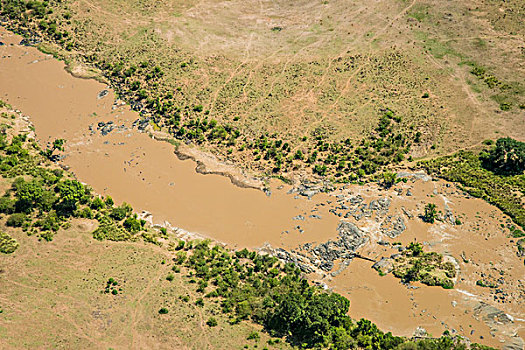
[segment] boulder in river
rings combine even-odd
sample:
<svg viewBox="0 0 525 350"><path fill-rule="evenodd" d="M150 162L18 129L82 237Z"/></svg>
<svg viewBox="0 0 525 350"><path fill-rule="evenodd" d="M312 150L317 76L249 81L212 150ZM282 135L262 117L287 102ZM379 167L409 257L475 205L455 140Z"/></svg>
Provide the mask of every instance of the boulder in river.
<svg viewBox="0 0 525 350"><path fill-rule="evenodd" d="M108 95L109 93L110 92L106 89L105 89L101 91L100 91L97 96L97 99L101 99Z"/></svg>
<svg viewBox="0 0 525 350"><path fill-rule="evenodd" d="M373 268L379 272L386 274L390 273L393 269L393 259L384 257L379 261L377 262L371 267Z"/></svg>
<svg viewBox="0 0 525 350"><path fill-rule="evenodd" d="M387 218L382 223L380 228L382 233L387 236L391 238L394 238L400 235L406 228L406 226L402 217L400 216L393 217L391 216L387 216Z"/></svg>
<svg viewBox="0 0 525 350"><path fill-rule="evenodd" d="M423 338L428 337L428 332L422 327L420 326L416 328L413 334L413 337L416 338Z"/></svg>
<svg viewBox="0 0 525 350"><path fill-rule="evenodd" d="M35 38L25 38L20 41L19 45L24 46L35 46L42 42L41 41Z"/></svg>

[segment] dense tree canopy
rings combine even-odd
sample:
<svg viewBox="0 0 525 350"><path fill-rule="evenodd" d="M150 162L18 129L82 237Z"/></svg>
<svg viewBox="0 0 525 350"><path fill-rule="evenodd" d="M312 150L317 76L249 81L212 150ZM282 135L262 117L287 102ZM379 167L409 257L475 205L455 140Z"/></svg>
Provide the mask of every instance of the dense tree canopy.
<svg viewBox="0 0 525 350"><path fill-rule="evenodd" d="M496 147L490 150L488 154L486 153L482 154L481 157L484 167L495 172L496 173L506 175L518 175L523 173L525 169L525 143L509 138L499 138L496 143Z"/></svg>

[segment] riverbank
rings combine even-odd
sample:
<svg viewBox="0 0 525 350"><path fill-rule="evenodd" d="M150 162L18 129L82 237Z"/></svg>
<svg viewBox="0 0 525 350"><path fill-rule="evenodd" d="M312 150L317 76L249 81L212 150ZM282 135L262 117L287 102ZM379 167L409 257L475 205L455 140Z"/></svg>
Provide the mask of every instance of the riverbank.
<svg viewBox="0 0 525 350"><path fill-rule="evenodd" d="M376 260L393 253L391 247L377 244L381 241L408 243L416 239L432 249L455 258L460 266L460 276L456 288L469 294L418 285L416 289L402 285L393 276L379 276L370 266L374 263L353 259L340 271L341 260L334 259L332 268L313 278L351 299L350 315L355 318L366 317L377 323L381 328L402 335L411 335L419 325L435 336L448 329L487 344L498 345L523 326L518 320L502 327L488 326L482 315L476 316L472 304L477 300L496 305L510 315L519 315L523 309L522 265L515 255L506 233L499 225L507 220L499 211L480 200L471 198L454 186L442 181L425 180L414 176L386 191L373 184L362 186L342 186L327 194L320 185L295 188L275 181L269 184L270 196L257 189L232 186L230 179L215 174L203 175L194 171L198 164L191 160L180 160L174 153L175 147L169 143L156 141L133 125L141 117L127 106L115 102L115 95L104 85L94 81L76 79L65 72L63 64L32 48L18 45L20 38L2 30L0 40L8 44L1 48L0 79L0 97L30 117L41 145L58 138L66 139L66 149L61 163L75 173L79 180L89 184L99 193L111 195L118 202L126 200L137 210L152 212L152 223L173 225L225 243L234 248L259 248L266 245L305 255L310 251L305 245L310 244L312 248L338 239L340 222L351 222L363 232L368 241L356 248L360 254ZM434 225L424 224L418 217L426 202L434 202L443 213L448 209L461 220L462 226L443 220ZM508 296L504 302L494 298L493 291L477 286L475 282L487 271L497 275L504 270L505 282L501 287ZM400 217L406 229L394 234L389 226ZM468 264L461 259L462 254L467 257Z"/></svg>

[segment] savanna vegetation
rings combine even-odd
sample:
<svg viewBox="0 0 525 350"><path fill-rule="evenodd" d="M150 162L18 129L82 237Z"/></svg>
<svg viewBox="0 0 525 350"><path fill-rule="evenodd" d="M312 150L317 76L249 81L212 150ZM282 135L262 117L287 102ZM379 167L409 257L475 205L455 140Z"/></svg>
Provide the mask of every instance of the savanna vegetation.
<svg viewBox="0 0 525 350"><path fill-rule="evenodd" d="M111 57L101 57L94 54L86 57L87 63L97 67L112 84L120 96L130 103L133 109L152 116L152 123L156 129L160 127L177 139L194 143L211 145L217 149L225 149L230 156L234 151L238 158L250 159L269 174L280 174L304 168L309 169L314 174L333 177L336 181L347 182L367 179L372 175L382 171L385 166L398 163L405 159L413 141L420 142L422 134L406 123L401 123L402 118L392 111L385 109L379 113L379 121L377 126L357 140L345 139L338 141L331 140L328 130L320 126L311 131L310 135L302 136L297 140L286 140L276 133L263 132L257 135L243 133L238 123L239 117L235 117L229 122L219 121L210 116L210 111L205 109L199 102L180 100L185 93L178 88L169 90L164 77L167 73L165 68L149 60L133 62L122 56L117 62ZM23 34L36 34L68 50L75 48L79 43L67 29L71 15L64 14L58 18L54 12L61 7L58 2L3 0L0 12L12 21L15 30ZM182 62L179 66L183 69L190 69L197 62ZM58 142L44 152L49 155L62 145Z"/></svg>
<svg viewBox="0 0 525 350"><path fill-rule="evenodd" d="M323 125L323 111L314 111L315 123L301 135L284 135L264 128L246 127L251 119L272 118L273 106L262 102L257 115L232 107L227 110L221 102L231 100L242 107L248 95L281 106L285 97L304 87L292 84L264 94L256 89L243 88L252 77L246 73L245 80L220 81L222 86L191 90L187 81L202 82L195 78L206 61L183 56L167 61L175 70L147 55L130 58L112 51L101 52L80 42L86 32L70 30L88 23L73 17L61 1L0 0L0 13L11 29L29 38L42 38L66 51L60 57L67 58L67 52L78 51L84 63L98 69L122 98L148 118L156 130L163 130L179 140L209 147L253 166L268 174L282 175L296 170L307 169L313 174L340 182L382 181L386 188L395 183L395 176L386 169L407 159L413 146L434 149L439 132L421 132L434 119L423 112L424 120L409 119L383 101L398 100L402 92L394 86L382 87L388 79L379 79L381 72L413 67L399 51L377 56L348 56L322 66L318 61L281 67L266 67L273 75L300 76L307 70L311 81L322 83L322 69L344 72L343 78L329 79L315 103L326 109L345 99L332 92L348 87L353 76L360 85L373 84L373 89L360 94L359 107L370 104L374 121L359 137L333 138L331 125ZM308 283L294 266L281 264L276 259L245 250L233 253L206 241L182 242L173 248L177 251L172 273L180 273L202 296L194 302L198 308L208 303L218 303L232 325L247 320L263 325L271 335L285 338L292 344L303 347L390 349L461 349L467 347L451 337L413 341L382 332L368 320L353 321L347 315L351 302L338 294L326 292ZM0 210L6 217L6 224L49 241L60 228L67 228L70 218L96 219L99 225L92 235L99 240L121 241L139 239L156 244L159 235L136 216L128 204L116 206L112 199L93 194L90 188L49 163L62 148L64 140L56 140L50 148L42 150L24 135L9 137L5 133L0 139L0 173L13 183L0 200ZM466 191L499 207L519 225L525 227L523 159L523 146L511 140L498 141L496 147L480 154L467 151L420 163L429 173L461 184ZM393 274L407 282L414 281L451 288L455 271L436 254L423 252L419 244L408 247L397 262ZM418 71L414 79L401 79L396 83L412 89L406 98L422 109L433 96L424 90L426 73ZM487 69L473 66L470 73L489 88L498 90L498 96L514 89ZM444 46L434 40L425 40L426 50L437 58L449 55ZM522 107L507 99L498 101L501 112L507 112ZM408 14L419 23L429 20L428 12L416 9ZM330 110L337 118L353 112L355 105ZM12 250L16 243L3 233L0 246ZM117 296L120 291L110 278L104 291ZM424 214L425 221L434 222L435 208L427 207ZM440 112L439 101L424 111L433 116ZM158 315L170 315L170 308L159 304ZM217 320L211 316L206 323L210 327L217 326ZM291 113L307 113L301 108L291 109ZM278 34L284 28L273 26L271 31ZM249 340L258 340L258 333L249 334ZM362 67L375 73L367 78ZM158 45L159 39L153 36L152 45ZM174 277L170 274L165 279L170 283ZM128 52L137 51L131 45Z"/></svg>
<svg viewBox="0 0 525 350"><path fill-rule="evenodd" d="M18 248L19 244L16 240L7 234L3 232L0 232L0 253L9 254L13 253Z"/></svg>
<svg viewBox="0 0 525 350"><path fill-rule="evenodd" d="M368 320L352 321L348 315L350 301L339 294L328 292L309 283L295 265L281 263L277 258L247 250L233 252L208 241L178 241L168 245L168 250L175 252L170 273L165 278L167 284L181 277L190 289L193 285L198 296L193 302L197 308L203 308L209 303L217 304L231 326L247 321L262 325L271 337L285 340L294 346L310 348L327 347L334 349L367 348L372 349L392 349L416 347L432 349L466 349L459 339L446 336L438 339L412 340L384 333ZM37 234L45 241L51 240L57 231L68 226L70 217L97 220L100 225L93 234L93 238L120 241L134 240L141 237L147 242L156 242L154 231L134 214L131 207L125 203L117 207L110 197L103 198L93 194L90 188L73 179L67 172L57 169L36 143L24 134L12 136L5 131L0 137L0 170L3 178L11 180L11 185L1 199L1 212L7 216L6 225L21 229L30 234ZM442 263L433 253L423 253L419 245L409 246L406 265L399 264L399 272L407 266L405 280L420 280L429 284L433 281L430 276L436 276L434 272L424 273L431 266ZM110 277L105 280L105 288L100 292L116 297L125 292L117 279ZM1 246L4 253L14 252L18 244L6 234L1 234ZM169 306L159 304L158 315L171 315ZM209 327L217 327L217 317L209 317L205 324ZM249 340L260 339L256 331L249 335ZM184 303L190 302L189 296L181 296L180 301ZM165 229L158 234L168 237Z"/></svg>
<svg viewBox="0 0 525 350"><path fill-rule="evenodd" d="M261 324L270 335L285 339L292 344L307 348L350 349L354 348L375 349L466 349L467 346L447 336L438 339L412 340L382 332L370 321L363 319L355 322L347 316L350 306L349 300L336 293L326 291L317 286L312 286L302 275L298 267L291 264L283 264L273 257L246 250L233 252L205 240L181 243L174 247L177 253L173 261L172 270L181 275L190 283L195 285L195 291L203 296L195 301L200 305L208 303L218 303L223 313L229 317L229 324L235 324L247 320ZM455 276L454 267L442 262L442 257L434 253L424 253L420 244L412 244L397 263L396 274L408 281L418 280L430 285L441 285L446 288L454 286L450 278ZM440 275L443 270L446 277Z"/></svg>
<svg viewBox="0 0 525 350"><path fill-rule="evenodd" d="M525 229L525 175L523 174L525 161L524 143L507 138L497 140L495 147L492 141L488 141L485 149L477 153L470 151L461 151L453 155L429 160L419 163L427 172L450 181L459 183L462 189L475 197L481 198L501 209L505 214L509 215L516 224Z"/></svg>
<svg viewBox="0 0 525 350"><path fill-rule="evenodd" d="M29 235L37 234L40 239L50 241L59 229L69 227L69 218L79 218L94 219L98 221L98 227L93 233L94 238L101 240L107 239L116 241L142 238L150 242L155 242L163 233L147 228L144 220L139 219L130 206L126 203L116 206L110 196L103 198L92 193L90 188L74 179L71 175L58 168L49 159L54 159L55 151L62 146L63 141L55 142L51 152L41 150L38 144L24 133L13 136L5 128L0 134L0 175L4 178L9 179L10 185L0 199L0 213L4 214L6 218L5 224L10 227L20 228Z"/></svg>
<svg viewBox="0 0 525 350"><path fill-rule="evenodd" d="M441 286L446 289L450 289L454 287L453 277L456 278L456 270L454 265L450 262L445 262L442 255L435 252L424 252L422 245L419 243L410 243L400 255L394 259L393 268L392 272L394 276L399 278L406 283L417 281L430 286Z"/></svg>
<svg viewBox="0 0 525 350"><path fill-rule="evenodd" d="M85 6L78 7L74 2L2 0L0 11L10 29L29 37L44 41L43 49L49 50L49 42L59 48L51 51L69 63L76 60L100 72L123 99L150 121L154 130L166 132L178 140L200 145L257 171L286 178L301 170L341 182L355 182L382 179L382 173L406 159L416 149L418 154L434 151L441 135L436 129L437 118L443 117L441 109L428 92L433 86L426 70L398 49L371 55L341 53L334 58L261 65L253 68L245 61L235 70L235 59L215 55L200 57L182 45L173 47L158 35L164 29L139 27L124 33L106 23L97 25ZM517 88L492 74L490 69L473 66L472 74L487 82L488 88L496 88L514 92ZM408 18L417 20L420 26L428 25L432 17L427 6L422 4L406 14ZM153 16L161 5L148 3L133 9L139 17L144 14ZM273 25L269 30L272 34L271 40L280 40L274 35L287 35L288 28ZM178 16L193 5L176 3ZM435 43L426 49L433 54L444 51ZM355 79L357 86L369 87L362 91L349 83ZM435 42L425 36L425 46ZM408 71L414 72L413 76L397 75ZM448 49L441 57L456 52ZM125 3L119 8L130 10ZM323 11L329 11L330 6L323 6ZM101 18L109 14L99 11ZM303 92L309 97L295 96ZM282 123L286 132L277 127Z"/></svg>

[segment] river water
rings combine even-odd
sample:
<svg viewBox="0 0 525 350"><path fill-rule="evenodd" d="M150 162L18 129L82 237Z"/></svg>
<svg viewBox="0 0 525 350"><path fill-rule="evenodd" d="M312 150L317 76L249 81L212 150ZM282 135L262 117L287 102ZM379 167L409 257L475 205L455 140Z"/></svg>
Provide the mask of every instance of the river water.
<svg viewBox="0 0 525 350"><path fill-rule="evenodd" d="M32 48L18 45L21 38L0 28L0 41L5 43L0 49L0 98L30 117L41 145L60 137L67 140L62 164L69 167L79 180L88 184L98 193L110 195L118 202L127 201L138 211L151 212L155 223L166 223L223 242L234 248L257 248L267 243L290 250L307 243L316 244L337 238L337 225L342 219L328 210L334 209L335 195L359 194L367 201L385 196L392 200L391 212L401 212L403 208L416 212L428 201L447 205L461 214L464 225L455 227L443 225L429 226L416 219L407 219L407 230L395 240L406 244L415 239L426 242L436 250L457 258L463 253L472 258L475 264L462 264L456 287L476 296L472 297L457 291L419 285L414 289L402 285L391 275L381 277L371 268L372 262L355 259L337 276L314 276L351 300L351 316L369 318L382 328L399 335L410 335L420 325L437 337L446 329L453 329L475 341L497 346L515 332L523 336L523 323L497 328L491 336L491 326L472 310L479 300L491 302L491 295L474 284L480 272L498 266L508 269L508 288L522 290L519 281L525 279L522 262L516 258L506 236L498 227L504 217L499 211L480 200L467 198L454 190L445 196L448 186L442 181L412 181L400 186L404 192L409 187L414 194L410 197L372 186L353 186L342 188L334 194L318 194L311 199L287 193L290 187L277 182L270 182L271 196L259 190L234 186L228 178L218 175L205 175L195 172L195 161L178 159L171 143L158 141L131 126L140 117L125 105L115 105L115 95L106 85L92 80L75 78L65 71L63 63ZM379 247L375 238L360 251L364 255L377 259L390 253L387 248ZM523 295L512 304L496 305L514 316L524 314ZM377 236L379 225L378 218L365 219L357 224L372 237ZM100 131L109 121L115 128L105 136ZM109 94L101 97L100 92L107 89ZM311 218L312 213L323 219Z"/></svg>

